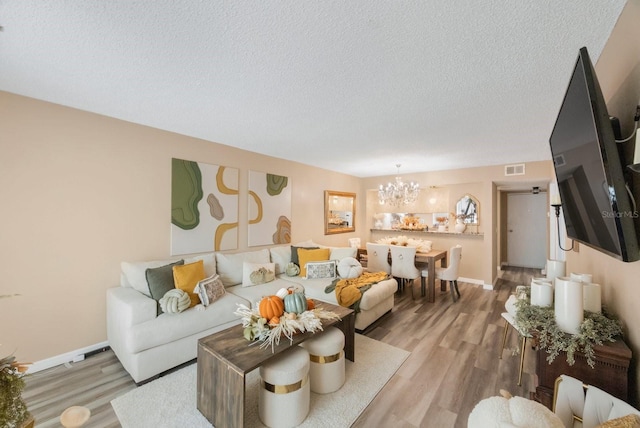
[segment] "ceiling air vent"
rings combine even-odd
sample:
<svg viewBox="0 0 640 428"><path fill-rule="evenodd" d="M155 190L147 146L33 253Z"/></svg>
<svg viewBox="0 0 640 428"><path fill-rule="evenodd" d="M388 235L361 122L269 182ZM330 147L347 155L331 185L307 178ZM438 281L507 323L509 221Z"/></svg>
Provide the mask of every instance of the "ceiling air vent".
<svg viewBox="0 0 640 428"><path fill-rule="evenodd" d="M518 164L514 165L506 165L505 168L505 176L522 175L526 174L525 173L525 164Z"/></svg>
<svg viewBox="0 0 640 428"><path fill-rule="evenodd" d="M553 160L555 167L560 167L566 165L566 162L563 154L559 154L553 158Z"/></svg>

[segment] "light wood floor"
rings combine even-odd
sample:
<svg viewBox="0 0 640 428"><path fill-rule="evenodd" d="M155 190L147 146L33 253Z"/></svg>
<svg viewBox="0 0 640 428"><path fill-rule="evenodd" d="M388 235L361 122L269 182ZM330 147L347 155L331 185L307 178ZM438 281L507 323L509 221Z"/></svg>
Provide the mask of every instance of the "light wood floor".
<svg viewBox="0 0 640 428"><path fill-rule="evenodd" d="M517 346L517 336L512 330L502 359L498 359L504 326L501 316L505 301L518 284L529 284L531 276L540 276L540 270L505 267L493 290L483 290L480 285L458 282L462 297L454 304L449 293L436 290L436 303L426 303L423 298L412 299L410 290L406 289L402 295L397 295L394 310L365 334L370 337L410 351L411 355L355 423L354 427L466 427L468 415L479 400L498 394L500 389L505 389L516 395L527 397L535 388L535 352L526 352L523 380L521 388L516 385L519 358L510 352ZM57 367L28 376L24 396L29 409L35 417L37 427L60 427L58 418L64 409L73 405L83 405L91 408L92 416L86 427L120 427L110 403L112 399L137 387L110 350L92 356L81 362Z"/></svg>

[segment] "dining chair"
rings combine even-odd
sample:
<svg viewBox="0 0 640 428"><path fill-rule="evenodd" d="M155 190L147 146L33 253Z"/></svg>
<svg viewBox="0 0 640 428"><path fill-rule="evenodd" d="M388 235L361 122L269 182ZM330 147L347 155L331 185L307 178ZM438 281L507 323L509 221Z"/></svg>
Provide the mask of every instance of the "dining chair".
<svg viewBox="0 0 640 428"><path fill-rule="evenodd" d="M449 250L448 258L449 262L447 268L439 267L435 269L435 280L443 280L449 282L449 286L452 298L455 303L460 296L457 281L459 274L459 269L461 258L462 247L460 245L456 245ZM421 285L424 290L426 280L428 277L428 270L424 269L421 273Z"/></svg>
<svg viewBox="0 0 640 428"><path fill-rule="evenodd" d="M389 263L389 245L385 244L368 243L366 244L367 252L367 271L372 272L378 272L383 271L390 275L391 271L391 267Z"/></svg>
<svg viewBox="0 0 640 428"><path fill-rule="evenodd" d="M411 286L412 297L415 298L413 284L415 279L420 278L421 272L415 266L415 258L417 247L412 247L390 245L391 259L391 275L396 278L400 279L400 285L399 289L402 291L406 282L410 282Z"/></svg>

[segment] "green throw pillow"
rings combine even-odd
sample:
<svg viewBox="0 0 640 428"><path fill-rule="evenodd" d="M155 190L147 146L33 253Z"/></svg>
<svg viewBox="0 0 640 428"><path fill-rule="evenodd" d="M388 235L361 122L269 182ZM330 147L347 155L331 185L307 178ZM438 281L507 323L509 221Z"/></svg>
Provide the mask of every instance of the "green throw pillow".
<svg viewBox="0 0 640 428"><path fill-rule="evenodd" d="M145 274L151 296L157 303L157 316L163 313L159 302L165 294L167 292L175 288L173 272L173 266L184 265L184 260L179 260L179 261L163 266L155 268L150 268L146 269Z"/></svg>

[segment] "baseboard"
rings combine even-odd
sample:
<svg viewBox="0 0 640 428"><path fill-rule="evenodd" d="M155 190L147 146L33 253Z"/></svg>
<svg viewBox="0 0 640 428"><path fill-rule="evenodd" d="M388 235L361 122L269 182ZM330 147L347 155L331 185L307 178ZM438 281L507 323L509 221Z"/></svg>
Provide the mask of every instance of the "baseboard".
<svg viewBox="0 0 640 428"><path fill-rule="evenodd" d="M76 350L35 362L31 364L27 372L28 373L34 373L60 365L67 363L80 361L84 360L85 356L91 355L109 348L109 343L107 341L92 345Z"/></svg>
<svg viewBox="0 0 640 428"><path fill-rule="evenodd" d="M470 278L464 277L459 277L458 280L460 282L471 283L481 285L483 286L483 289L492 290L493 290L493 285L489 284L486 284L483 280L479 279Z"/></svg>

